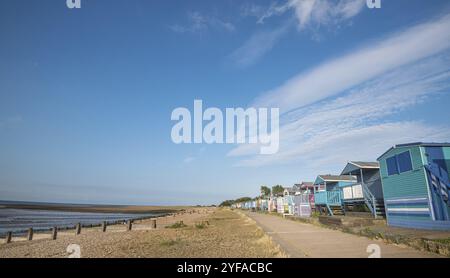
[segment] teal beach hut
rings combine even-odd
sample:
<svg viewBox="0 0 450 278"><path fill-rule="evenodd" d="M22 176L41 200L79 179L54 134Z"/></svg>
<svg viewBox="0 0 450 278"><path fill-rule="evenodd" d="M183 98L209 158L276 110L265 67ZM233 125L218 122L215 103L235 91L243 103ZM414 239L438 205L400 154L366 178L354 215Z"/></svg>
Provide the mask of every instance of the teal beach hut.
<svg viewBox="0 0 450 278"><path fill-rule="evenodd" d="M397 145L391 148L378 158L380 165L380 172L381 178L388 225L421 229L450 230L450 211L449 192L450 186L449 182L450 156L450 143L412 143Z"/></svg>
<svg viewBox="0 0 450 278"><path fill-rule="evenodd" d="M314 183L314 197L315 207L320 213L324 212L332 216L335 214L344 214L343 207L342 191L342 187L348 186L356 183L357 181L356 177L349 175L318 175Z"/></svg>

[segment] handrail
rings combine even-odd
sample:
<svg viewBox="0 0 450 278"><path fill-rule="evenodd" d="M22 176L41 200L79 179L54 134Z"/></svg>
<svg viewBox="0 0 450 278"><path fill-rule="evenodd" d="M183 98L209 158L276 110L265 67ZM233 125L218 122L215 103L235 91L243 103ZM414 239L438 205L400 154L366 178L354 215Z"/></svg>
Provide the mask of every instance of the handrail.
<svg viewBox="0 0 450 278"><path fill-rule="evenodd" d="M375 218L377 217L376 212L376 200L374 195L373 195L365 184L362 184L363 194L365 202L368 207L371 211Z"/></svg>
<svg viewBox="0 0 450 278"><path fill-rule="evenodd" d="M365 184L369 184L375 182L381 178L378 177L374 177L370 179L364 181Z"/></svg>
<svg viewBox="0 0 450 278"><path fill-rule="evenodd" d="M360 185L363 191L363 197L366 204L374 216L375 218L376 216L376 200L375 196L371 193L366 184L367 183L357 183L353 184L347 185L341 187L342 192L344 188L352 187Z"/></svg>

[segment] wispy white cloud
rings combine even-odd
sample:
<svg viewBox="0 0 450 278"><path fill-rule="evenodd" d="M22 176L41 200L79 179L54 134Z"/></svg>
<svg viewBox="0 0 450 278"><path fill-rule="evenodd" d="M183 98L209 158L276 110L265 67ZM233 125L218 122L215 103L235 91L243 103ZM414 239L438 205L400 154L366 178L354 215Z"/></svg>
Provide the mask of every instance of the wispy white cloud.
<svg viewBox="0 0 450 278"><path fill-rule="evenodd" d="M272 156L256 156L243 159L238 162L235 166L255 167L278 164L297 163L303 167L310 167L313 171L310 177L320 173L337 173L337 169L341 169L344 163L350 160L369 161L375 161L379 155L395 144L421 141L440 142L449 140L450 136L450 132L448 128L431 126L419 121L407 121L403 122L396 122L365 126L361 126L349 129L337 128L332 132L315 137L310 138L293 145L284 144L284 151Z"/></svg>
<svg viewBox="0 0 450 278"><path fill-rule="evenodd" d="M276 29L263 31L258 32L254 34L240 47L233 52L229 57L233 63L239 67L245 67L253 64L273 48L275 44L279 41L288 30L290 25L286 24Z"/></svg>
<svg viewBox="0 0 450 278"><path fill-rule="evenodd" d="M378 42L374 42L369 46L353 52L345 56L326 63L305 73L301 73L289 80L279 87L265 93L255 101L254 106L279 107L283 112L310 104L322 99L332 96L395 68L411 63L438 53L450 47L450 16L446 16L438 20L416 26L400 33L395 34Z"/></svg>
<svg viewBox="0 0 450 278"><path fill-rule="evenodd" d="M321 152L329 151L331 155L326 158L336 157L335 162L349 157L349 150L358 145L358 151L356 155L360 156L366 151L371 155L365 155L359 159L375 159L380 150L396 143L412 141L429 140L445 141L450 139L450 129L428 125L420 121L407 120L403 121L388 121L388 117L422 103L431 97L446 93L450 90L450 53L430 58L414 65L398 69L372 81L368 82L341 96L332 100L325 100L316 104L296 110L284 115L280 132L280 153L270 156L254 156L239 163L241 165L249 165L256 166L275 163L282 163L301 160L309 157L314 162L313 156L321 160ZM244 145L231 150L229 156L240 156L253 155L258 152L254 145ZM364 143L371 147L366 150L359 151Z"/></svg>
<svg viewBox="0 0 450 278"><path fill-rule="evenodd" d="M189 12L187 18L188 16L188 23L183 25L179 24L175 24L170 26L171 30L177 33L199 33L204 32L212 28L221 29L229 32L233 32L236 28L234 24L230 22L220 19L214 16L208 16L204 15L199 12Z"/></svg>
<svg viewBox="0 0 450 278"><path fill-rule="evenodd" d="M237 49L230 55L232 61L240 67L244 67L249 66L255 63L272 49L281 38L288 33L288 29L297 22L298 30L302 31L309 27L313 27L315 31L314 37L318 39L317 29L324 26L335 26L352 18L361 12L365 4L365 0L300 0L289 0L282 3L272 3L269 7L265 7L255 4L246 4L241 9L241 15L247 17L249 16L256 17L258 24L264 24L269 18L287 13L292 10L295 16L290 20L286 20L280 27L263 31L256 32Z"/></svg>
<svg viewBox="0 0 450 278"><path fill-rule="evenodd" d="M257 17L257 23L262 24L268 19L272 17L284 14L289 11L293 11L297 20L299 29L303 29L309 26L316 27L325 26L342 22L355 16L361 12L365 6L366 0L289 0L283 3L273 3L268 8L264 9L260 6L255 5L246 7L245 11L247 15L251 15Z"/></svg>
<svg viewBox="0 0 450 278"><path fill-rule="evenodd" d="M197 157L191 156L187 157L182 161L185 163L189 163L193 162L196 158Z"/></svg>
<svg viewBox="0 0 450 278"><path fill-rule="evenodd" d="M396 120L393 116L405 110L413 108L431 98L450 93L450 38L446 31L450 24L449 17L444 17L433 22L417 26L348 55L325 64L308 73L299 75L282 86L267 93L253 103L258 106L280 107L285 112L282 116L280 131L280 153L269 156L256 155L259 145L242 145L233 149L228 155L238 157L246 156L236 164L240 166L258 166L282 163L297 163L313 172L337 169L347 160L375 160L379 154L394 144L415 141L450 141L450 127L427 123L420 119L410 119Z"/></svg>
<svg viewBox="0 0 450 278"><path fill-rule="evenodd" d="M187 157L183 160L183 162L188 164L189 163L193 162L199 158L206 150L206 148L205 147L201 147L197 152L195 155L191 155Z"/></svg>

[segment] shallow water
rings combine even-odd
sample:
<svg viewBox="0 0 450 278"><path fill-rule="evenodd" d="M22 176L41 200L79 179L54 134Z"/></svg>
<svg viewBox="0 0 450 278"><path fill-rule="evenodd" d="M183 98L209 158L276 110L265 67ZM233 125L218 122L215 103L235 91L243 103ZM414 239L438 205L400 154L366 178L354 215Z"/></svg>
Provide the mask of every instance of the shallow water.
<svg viewBox="0 0 450 278"><path fill-rule="evenodd" d="M147 217L159 216L161 214L137 214L115 213L96 213L74 212L40 210L15 209L0 208L0 235L4 235L9 231L16 233L23 232L30 228L32 228L37 231L42 230L47 230L53 227L63 228L74 227L77 223L81 223L82 225L99 224L106 220L109 223L125 220L123 221Z"/></svg>

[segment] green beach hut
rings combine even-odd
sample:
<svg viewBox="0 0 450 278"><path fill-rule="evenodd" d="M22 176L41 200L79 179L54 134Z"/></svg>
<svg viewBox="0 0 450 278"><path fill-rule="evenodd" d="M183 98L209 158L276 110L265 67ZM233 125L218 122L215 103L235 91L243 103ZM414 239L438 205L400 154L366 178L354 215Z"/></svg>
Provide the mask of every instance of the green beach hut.
<svg viewBox="0 0 450 278"><path fill-rule="evenodd" d="M381 178L388 225L402 227L422 229L445 230L450 230L450 213L449 190L450 186L449 182L450 178L449 174L450 164L450 143L412 143L397 145L391 148L378 158L380 165L380 172Z"/></svg>

